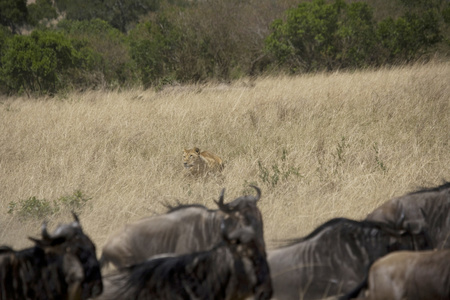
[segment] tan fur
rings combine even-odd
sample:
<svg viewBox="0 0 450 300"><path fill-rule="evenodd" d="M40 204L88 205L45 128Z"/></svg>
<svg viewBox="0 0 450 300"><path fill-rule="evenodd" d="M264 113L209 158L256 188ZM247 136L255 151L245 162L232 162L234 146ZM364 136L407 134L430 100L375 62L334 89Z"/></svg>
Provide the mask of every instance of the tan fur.
<svg viewBox="0 0 450 300"><path fill-rule="evenodd" d="M208 151L200 151L200 148L195 147L191 149L184 149L183 160L184 167L189 170L192 175L204 175L210 172L221 172L224 168L224 164L221 158L214 154Z"/></svg>

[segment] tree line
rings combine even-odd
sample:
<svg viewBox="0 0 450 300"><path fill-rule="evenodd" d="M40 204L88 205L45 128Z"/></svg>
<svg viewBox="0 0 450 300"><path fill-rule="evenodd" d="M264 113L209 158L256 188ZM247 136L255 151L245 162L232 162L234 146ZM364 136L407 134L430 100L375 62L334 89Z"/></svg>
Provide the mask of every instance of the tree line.
<svg viewBox="0 0 450 300"><path fill-rule="evenodd" d="M50 94L75 89L128 87L126 86L160 87L166 84L200 82L210 80L228 81L242 77L280 72L294 74L327 70L366 68L412 62L435 55L448 58L450 46L450 2L445 0L385 0L394 8L389 13L383 12L380 1L315 0L311 1L230 0L39 0L27 5L26 0L1 0L0 8L0 93L13 94Z"/></svg>

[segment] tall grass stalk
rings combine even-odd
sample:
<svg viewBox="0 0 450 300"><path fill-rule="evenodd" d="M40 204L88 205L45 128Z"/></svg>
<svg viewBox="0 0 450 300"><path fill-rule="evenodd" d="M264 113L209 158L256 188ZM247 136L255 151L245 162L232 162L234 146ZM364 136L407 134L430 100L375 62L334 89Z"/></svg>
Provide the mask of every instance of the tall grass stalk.
<svg viewBox="0 0 450 300"><path fill-rule="evenodd" d="M32 197L39 199L56 199L75 190L81 190L89 196L90 209L84 209L80 217L85 230L101 249L107 238L125 224L146 216L164 212L163 202L200 203L212 208L222 188L226 188L225 199L229 201L249 191L248 183L258 184L262 189L261 209L263 213L267 243L271 248L278 239L303 236L327 219L341 216L360 219L383 202L419 187L440 184L444 178L450 181L450 63L430 63L428 64L352 72L320 73L316 75L267 77L235 82L229 85L211 84L171 87L157 90L88 91L51 98L30 99L17 97L0 99L0 240L17 248L28 244L27 236L38 236L41 220L23 221L8 213L8 204ZM183 149L195 146L214 152L224 159L226 166L221 176L197 180L185 175L181 161ZM284 167L278 173L296 170L300 176L290 176L273 184L263 183L260 165L273 173L272 166ZM72 218L67 215L50 220L49 227Z"/></svg>

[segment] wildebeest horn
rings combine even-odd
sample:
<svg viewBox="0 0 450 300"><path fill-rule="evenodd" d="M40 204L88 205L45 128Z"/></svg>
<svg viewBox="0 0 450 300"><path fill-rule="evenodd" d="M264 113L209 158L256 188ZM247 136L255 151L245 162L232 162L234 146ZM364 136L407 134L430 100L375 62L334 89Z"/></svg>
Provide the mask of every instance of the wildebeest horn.
<svg viewBox="0 0 450 300"><path fill-rule="evenodd" d="M228 205L224 204L224 196L225 188L223 189L222 190L218 201L213 201L218 205L219 209L225 212L229 212L231 211Z"/></svg>
<svg viewBox="0 0 450 300"><path fill-rule="evenodd" d="M50 240L51 238L47 230L47 223L45 220L42 225L41 230L42 233L41 233L44 240Z"/></svg>
<svg viewBox="0 0 450 300"><path fill-rule="evenodd" d="M251 185L249 186L255 189L257 193L257 197L256 197L255 201L258 201L259 200L261 196L261 192L260 188L256 187L258 186Z"/></svg>
<svg viewBox="0 0 450 300"><path fill-rule="evenodd" d="M75 222L80 223L79 219L77 215L73 210L72 213L72 214L74 218Z"/></svg>

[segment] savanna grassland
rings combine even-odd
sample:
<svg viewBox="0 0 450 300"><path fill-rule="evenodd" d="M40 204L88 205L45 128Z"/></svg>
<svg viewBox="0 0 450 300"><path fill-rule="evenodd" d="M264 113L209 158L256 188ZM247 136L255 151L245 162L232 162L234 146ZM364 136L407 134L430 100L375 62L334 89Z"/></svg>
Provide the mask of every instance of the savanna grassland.
<svg viewBox="0 0 450 300"><path fill-rule="evenodd" d="M18 203L31 197L56 201L79 190L87 201L79 212L82 225L100 249L110 235L128 222L165 211L164 203L200 203L212 208L222 188L226 187L225 202L252 191L247 185L256 184L263 190L260 205L265 223L265 235L269 247L274 247L278 239L304 236L316 226L330 218L341 216L360 219L384 201L421 187L441 184L443 179L450 180L450 63L429 63L395 68L352 72L319 73L314 75L265 77L234 82L228 85L212 84L168 87L161 90L86 91L49 98L30 99L25 97L3 98L0 103L0 242L19 248L30 244L26 236L38 236L43 218L25 218L16 213L8 213L12 202ZM201 179L187 176L182 165L182 149L195 146L214 152L223 158L226 165L222 175ZM47 217L51 229L58 223L72 220L68 210L63 209Z"/></svg>

